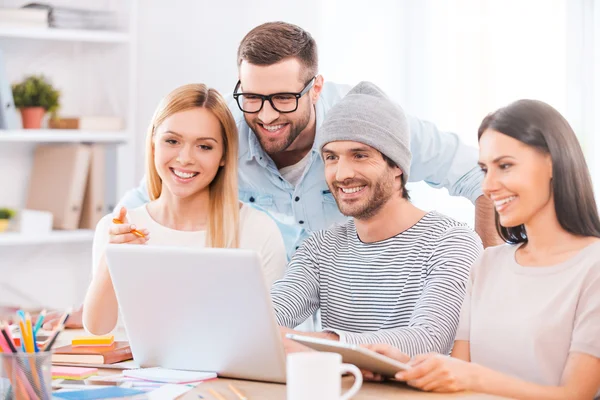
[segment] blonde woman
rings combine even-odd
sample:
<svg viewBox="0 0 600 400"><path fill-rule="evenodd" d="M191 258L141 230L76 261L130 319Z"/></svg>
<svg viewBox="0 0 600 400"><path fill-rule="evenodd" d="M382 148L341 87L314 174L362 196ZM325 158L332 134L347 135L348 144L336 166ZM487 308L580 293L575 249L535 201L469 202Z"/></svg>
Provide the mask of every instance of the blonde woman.
<svg viewBox="0 0 600 400"><path fill-rule="evenodd" d="M97 226L93 248L93 279L84 301L83 322L89 332L96 335L108 333L117 325L118 305L105 259L105 250L108 243L197 247L242 248L256 250L261 257L265 279L269 286L282 276L286 263L284 243L275 222L265 214L239 202L237 182L238 139L236 125L224 99L218 92L201 84L189 84L176 89L164 98L157 108L148 131L146 143L146 174L150 202L138 208L130 210L121 209L118 217L124 224L113 224L111 214L102 219ZM145 234L144 239L132 233L133 228ZM165 276L169 273L165 265Z"/></svg>

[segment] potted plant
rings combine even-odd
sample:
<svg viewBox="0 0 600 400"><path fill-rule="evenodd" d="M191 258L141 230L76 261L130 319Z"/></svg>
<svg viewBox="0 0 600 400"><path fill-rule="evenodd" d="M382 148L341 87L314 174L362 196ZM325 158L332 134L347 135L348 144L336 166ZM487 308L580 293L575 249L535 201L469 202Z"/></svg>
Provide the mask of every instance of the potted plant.
<svg viewBox="0 0 600 400"><path fill-rule="evenodd" d="M59 102L60 92L53 87L46 79L43 75L25 77L25 80L12 86L15 107L20 109L23 123L23 128L28 129L40 129L42 120L47 111L54 117L59 107Z"/></svg>
<svg viewBox="0 0 600 400"><path fill-rule="evenodd" d="M0 232L4 232L8 227L10 221L14 216L16 214L15 210L14 210L7 208L0 208Z"/></svg>

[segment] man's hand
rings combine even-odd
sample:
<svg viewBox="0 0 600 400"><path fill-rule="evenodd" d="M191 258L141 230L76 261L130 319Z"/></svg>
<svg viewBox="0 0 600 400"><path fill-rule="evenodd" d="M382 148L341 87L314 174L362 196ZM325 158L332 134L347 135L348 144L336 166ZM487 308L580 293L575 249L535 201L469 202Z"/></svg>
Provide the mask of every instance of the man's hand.
<svg viewBox="0 0 600 400"><path fill-rule="evenodd" d="M362 347L398 361L403 363L407 363L410 361L410 357L406 354L402 352L397 348L393 346L386 344L366 344L361 346ZM362 370L361 371L365 380L376 381L382 381L385 379L379 374L373 373L372 371Z"/></svg>
<svg viewBox="0 0 600 400"><path fill-rule="evenodd" d="M81 306L77 309L72 311L65 325L65 328L72 329L79 329L83 328L82 320L83 306ZM64 312L58 311L47 312L43 325L43 330L53 330L58 324Z"/></svg>
<svg viewBox="0 0 600 400"><path fill-rule="evenodd" d="M475 206L475 230L481 238L484 248L499 245L504 243L498 234L496 228L494 207L492 202L484 196L480 196L476 201Z"/></svg>
<svg viewBox="0 0 600 400"><path fill-rule="evenodd" d="M289 334L295 334L303 336L313 337L331 340L339 341L339 337L337 334L330 332L309 332L297 331L284 327L279 327L286 354L297 352L303 352L314 351L314 350L297 342L287 338L286 335Z"/></svg>

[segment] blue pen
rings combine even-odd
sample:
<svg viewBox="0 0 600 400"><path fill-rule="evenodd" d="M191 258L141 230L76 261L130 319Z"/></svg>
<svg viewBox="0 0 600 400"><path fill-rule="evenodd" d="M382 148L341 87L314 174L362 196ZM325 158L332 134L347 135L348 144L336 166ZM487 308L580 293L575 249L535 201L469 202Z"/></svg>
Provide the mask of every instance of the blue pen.
<svg viewBox="0 0 600 400"><path fill-rule="evenodd" d="M36 353L40 351L38 347L36 337L37 339L37 333L41 327L45 318L46 312L46 310L42 310L42 311L39 315L35 325L32 332L33 334L33 339L35 351Z"/></svg>
<svg viewBox="0 0 600 400"><path fill-rule="evenodd" d="M34 333L33 337L34 351L35 353L39 352L39 347L38 349L37 341Z"/></svg>
<svg viewBox="0 0 600 400"><path fill-rule="evenodd" d="M34 328L33 327L33 331L34 339L37 335L38 330L41 328L41 327L45 318L46 312L46 310L42 310L38 317L37 321Z"/></svg>

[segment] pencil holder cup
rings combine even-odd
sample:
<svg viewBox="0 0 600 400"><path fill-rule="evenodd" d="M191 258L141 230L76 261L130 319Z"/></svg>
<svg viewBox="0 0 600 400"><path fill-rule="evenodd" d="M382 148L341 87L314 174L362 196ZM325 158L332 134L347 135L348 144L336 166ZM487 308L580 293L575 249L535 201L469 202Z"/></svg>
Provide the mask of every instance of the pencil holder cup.
<svg viewBox="0 0 600 400"><path fill-rule="evenodd" d="M52 396L51 366L52 352L47 352L29 353L19 352L17 353L0 353L0 399L5 400L13 399L17 400L26 399L51 400Z"/></svg>

